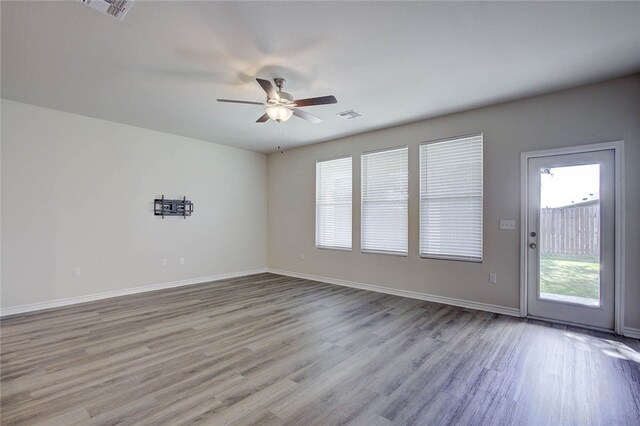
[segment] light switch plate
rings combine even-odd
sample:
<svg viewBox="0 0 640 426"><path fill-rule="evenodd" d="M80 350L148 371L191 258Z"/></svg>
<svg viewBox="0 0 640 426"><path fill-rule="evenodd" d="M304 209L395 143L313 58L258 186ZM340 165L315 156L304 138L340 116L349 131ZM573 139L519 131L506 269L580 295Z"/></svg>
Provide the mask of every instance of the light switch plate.
<svg viewBox="0 0 640 426"><path fill-rule="evenodd" d="M500 229L503 230L515 230L515 220L500 220Z"/></svg>

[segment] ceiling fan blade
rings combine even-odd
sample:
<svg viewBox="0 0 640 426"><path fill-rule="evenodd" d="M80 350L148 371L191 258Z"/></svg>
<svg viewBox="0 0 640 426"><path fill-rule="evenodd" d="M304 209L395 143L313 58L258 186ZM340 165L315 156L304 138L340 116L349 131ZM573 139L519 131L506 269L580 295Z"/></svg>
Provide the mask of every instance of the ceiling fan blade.
<svg viewBox="0 0 640 426"><path fill-rule="evenodd" d="M319 105L333 104L337 103L337 99L332 95L328 95L330 96L326 96L296 100L294 102L297 107L301 107Z"/></svg>
<svg viewBox="0 0 640 426"><path fill-rule="evenodd" d="M239 100L221 99L217 99L218 102L231 103L245 104L256 105L265 105L265 104L260 102L246 101Z"/></svg>
<svg viewBox="0 0 640 426"><path fill-rule="evenodd" d="M296 108L292 108L293 114L294 115L298 117L306 120L314 124L317 124L323 121L321 118L314 115L306 112L302 110Z"/></svg>
<svg viewBox="0 0 640 426"><path fill-rule="evenodd" d="M280 98L270 81L262 79L256 78L256 80L267 94L270 100L271 99L279 100Z"/></svg>
<svg viewBox="0 0 640 426"><path fill-rule="evenodd" d="M270 117L265 112L260 118L256 120L256 123L262 123L268 121Z"/></svg>

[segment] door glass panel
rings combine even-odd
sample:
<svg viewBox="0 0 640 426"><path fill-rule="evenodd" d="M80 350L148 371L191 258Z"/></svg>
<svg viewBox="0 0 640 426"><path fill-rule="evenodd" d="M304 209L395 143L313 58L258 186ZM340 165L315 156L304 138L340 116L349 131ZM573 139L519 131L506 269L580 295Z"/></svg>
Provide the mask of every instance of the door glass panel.
<svg viewBox="0 0 640 426"><path fill-rule="evenodd" d="M549 168L541 169L539 244L540 249L539 294L540 299L591 306L600 306L600 164L595 164Z"/></svg>

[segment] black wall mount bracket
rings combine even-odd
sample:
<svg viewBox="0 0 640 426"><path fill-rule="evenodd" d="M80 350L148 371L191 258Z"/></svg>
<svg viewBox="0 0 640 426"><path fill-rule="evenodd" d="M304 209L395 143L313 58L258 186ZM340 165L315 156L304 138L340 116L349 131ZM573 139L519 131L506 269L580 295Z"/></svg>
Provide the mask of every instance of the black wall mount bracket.
<svg viewBox="0 0 640 426"><path fill-rule="evenodd" d="M154 200L154 216L160 216L164 219L165 216L182 216L185 220L187 216L191 216L194 210L192 201L188 200L184 197L181 199L165 199L163 194L162 198Z"/></svg>

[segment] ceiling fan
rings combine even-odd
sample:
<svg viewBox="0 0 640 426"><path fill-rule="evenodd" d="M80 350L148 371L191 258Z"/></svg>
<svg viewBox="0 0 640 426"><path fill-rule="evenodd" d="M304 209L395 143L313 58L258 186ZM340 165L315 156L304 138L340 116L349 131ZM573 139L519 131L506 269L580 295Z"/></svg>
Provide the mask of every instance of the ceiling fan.
<svg viewBox="0 0 640 426"><path fill-rule="evenodd" d="M293 115L316 124L322 122L321 118L300 109L298 108L303 107L338 103L336 99L333 95L311 98L294 100L291 94L281 91L286 81L282 78L274 78L274 82L279 90L276 91L270 81L258 78L255 78L267 95L267 99L265 103L248 101L224 99L217 99L218 102L234 103L266 106L266 112L255 122L260 123L267 122L270 118L277 122L287 121Z"/></svg>

